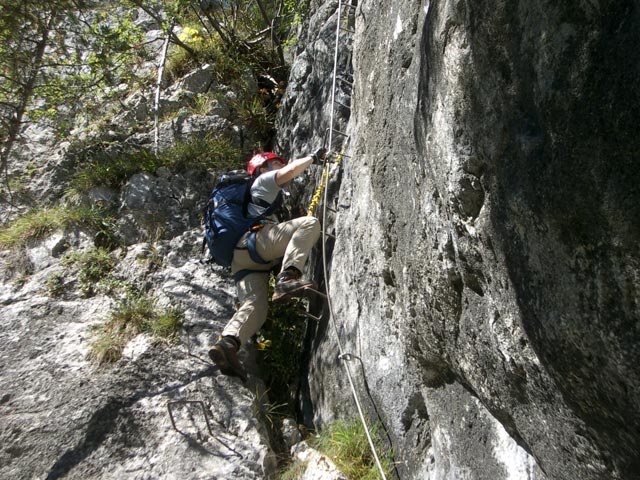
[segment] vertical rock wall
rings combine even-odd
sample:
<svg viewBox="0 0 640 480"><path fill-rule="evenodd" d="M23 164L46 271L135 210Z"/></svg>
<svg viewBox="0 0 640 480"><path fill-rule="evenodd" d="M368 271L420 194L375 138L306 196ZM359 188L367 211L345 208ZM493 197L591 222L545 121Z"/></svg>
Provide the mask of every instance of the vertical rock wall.
<svg viewBox="0 0 640 480"><path fill-rule="evenodd" d="M461 1L395 1L359 1L353 49L354 87L349 131L351 138L331 229L337 233L329 283L336 322L320 321L311 347L310 394L318 424L339 416L355 416L344 367L337 358L338 342L354 357L348 364L368 413L381 417L394 448L401 478L466 479L571 479L633 478L640 470L638 317L640 201L638 154L640 12L632 1L571 1L560 4L535 0L513 2Z"/></svg>

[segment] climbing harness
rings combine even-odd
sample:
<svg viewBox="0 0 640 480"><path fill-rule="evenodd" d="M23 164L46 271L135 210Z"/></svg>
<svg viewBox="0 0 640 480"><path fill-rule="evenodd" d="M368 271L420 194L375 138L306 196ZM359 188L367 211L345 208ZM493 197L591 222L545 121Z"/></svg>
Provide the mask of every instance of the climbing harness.
<svg viewBox="0 0 640 480"><path fill-rule="evenodd" d="M346 372L350 387L358 412L361 422L364 428L371 451L382 479L387 480L370 433L353 380L349 366L349 362L354 356L344 351L334 313L328 282L328 267L326 241L329 235L326 233L328 194L327 184L329 179L328 167L329 163L325 160L321 182L312 200L307 213L312 215L322 196L323 200L322 211L322 252L323 274L325 279L326 301L328 308L329 318L335 333L339 352L338 358L341 360ZM335 96L338 77L337 73L340 35L341 28L342 0L338 0L338 4L333 74L332 79L332 86L330 124L328 131L328 150L332 145L334 131L346 138L341 151L334 162L339 164L344 154L350 137L343 132L334 129L334 119L335 103L347 108L351 107L336 101ZM355 9L356 5L349 3L345 7ZM351 83L343 79L339 79L344 82ZM348 30L351 34L354 31Z"/></svg>

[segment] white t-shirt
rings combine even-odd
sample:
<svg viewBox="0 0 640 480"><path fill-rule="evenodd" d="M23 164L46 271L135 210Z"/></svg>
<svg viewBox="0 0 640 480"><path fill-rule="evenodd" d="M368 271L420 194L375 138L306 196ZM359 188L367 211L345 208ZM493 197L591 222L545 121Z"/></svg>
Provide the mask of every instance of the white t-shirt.
<svg viewBox="0 0 640 480"><path fill-rule="evenodd" d="M270 204L274 202L282 189L276 182L276 178L277 170L272 170L264 173L258 176L251 187L251 195L253 199L257 199L268 202ZM248 206L248 216L254 218L260 216L267 208L250 202ZM273 215L268 219L277 222L277 218Z"/></svg>

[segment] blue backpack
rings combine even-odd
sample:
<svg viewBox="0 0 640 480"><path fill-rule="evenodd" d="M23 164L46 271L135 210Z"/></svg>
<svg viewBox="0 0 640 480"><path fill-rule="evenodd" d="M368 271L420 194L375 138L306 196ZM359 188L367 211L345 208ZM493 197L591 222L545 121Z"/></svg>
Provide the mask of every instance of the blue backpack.
<svg viewBox="0 0 640 480"><path fill-rule="evenodd" d="M204 211L204 224L205 228L203 244L207 246L210 254L210 260L222 266L229 267L232 261L235 247L242 236L256 226L263 223L265 218L274 213L281 203L281 193L272 204L258 200L252 200L250 192L252 184L256 177L250 176L245 170L235 170L223 174L211 193L210 198ZM251 258L258 263L269 263L261 258L258 254L255 247L255 233L248 238L247 245ZM256 218L249 218L247 211L249 202L253 202L266 208L262 215Z"/></svg>

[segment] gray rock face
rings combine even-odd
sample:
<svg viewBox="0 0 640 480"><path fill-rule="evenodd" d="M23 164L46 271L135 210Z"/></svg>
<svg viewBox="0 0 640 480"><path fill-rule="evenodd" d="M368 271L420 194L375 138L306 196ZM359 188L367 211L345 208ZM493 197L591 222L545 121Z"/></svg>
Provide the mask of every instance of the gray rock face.
<svg viewBox="0 0 640 480"><path fill-rule="evenodd" d="M63 298L53 299L47 295L46 279L61 268L52 255L48 263L13 293L3 292L0 328L0 340L3 346L0 356L0 414L3 418L0 433L0 478L97 478L178 478L201 479L222 478L258 479L268 477L276 465L268 434L259 417L265 387L254 377L246 387L238 380L219 375L204 353L231 313L233 290L229 281L197 262L199 229L158 245L159 255L168 262L158 270L149 269L143 258L148 246L138 245L129 250L114 273L119 280L147 287L159 305L179 307L185 312L185 323L179 344L153 345L150 339L143 335L130 342L124 352L124 359L114 367L99 368L86 357L94 337L93 329L107 319L113 299L100 294L90 298L81 298L70 290ZM44 242L43 249L54 242Z"/></svg>
<svg viewBox="0 0 640 480"><path fill-rule="evenodd" d="M314 149L328 142L331 114L332 77L334 65L337 12L335 2L327 2L310 11L310 16L301 32L298 42L298 52L294 59L286 92L283 97L276 126L278 132L277 151L295 156L311 153ZM351 36L341 36L338 60L338 71L341 79L351 82ZM350 84L339 80L336 84L336 100L348 106L351 90ZM340 107L333 112L334 128L339 130L345 127L350 114L349 108ZM349 15L345 12L342 16L342 22L347 25ZM338 138L333 146L337 146L343 138Z"/></svg>
<svg viewBox="0 0 640 480"><path fill-rule="evenodd" d="M213 175L201 175L190 172L183 174L175 174L162 167L155 175L142 173L132 176L123 189L119 209L119 231L124 242L129 245L142 241L176 237L183 232L201 224L201 211L206 202L209 189L216 183Z"/></svg>
<svg viewBox="0 0 640 480"><path fill-rule="evenodd" d="M355 84L349 129L351 141L336 206L342 206L330 227L337 232L329 285L334 305L337 333L330 322L320 323L312 344L311 397L317 423L354 414L344 370L337 358L339 337L343 350L358 356L363 363L349 363L361 396L374 416L374 404L394 445L402 478L465 479L535 478L572 479L635 478L640 470L638 341L640 170L637 165L640 61L638 50L640 12L632 2L567 2L556 6L541 2L363 2L359 2L353 58Z"/></svg>

